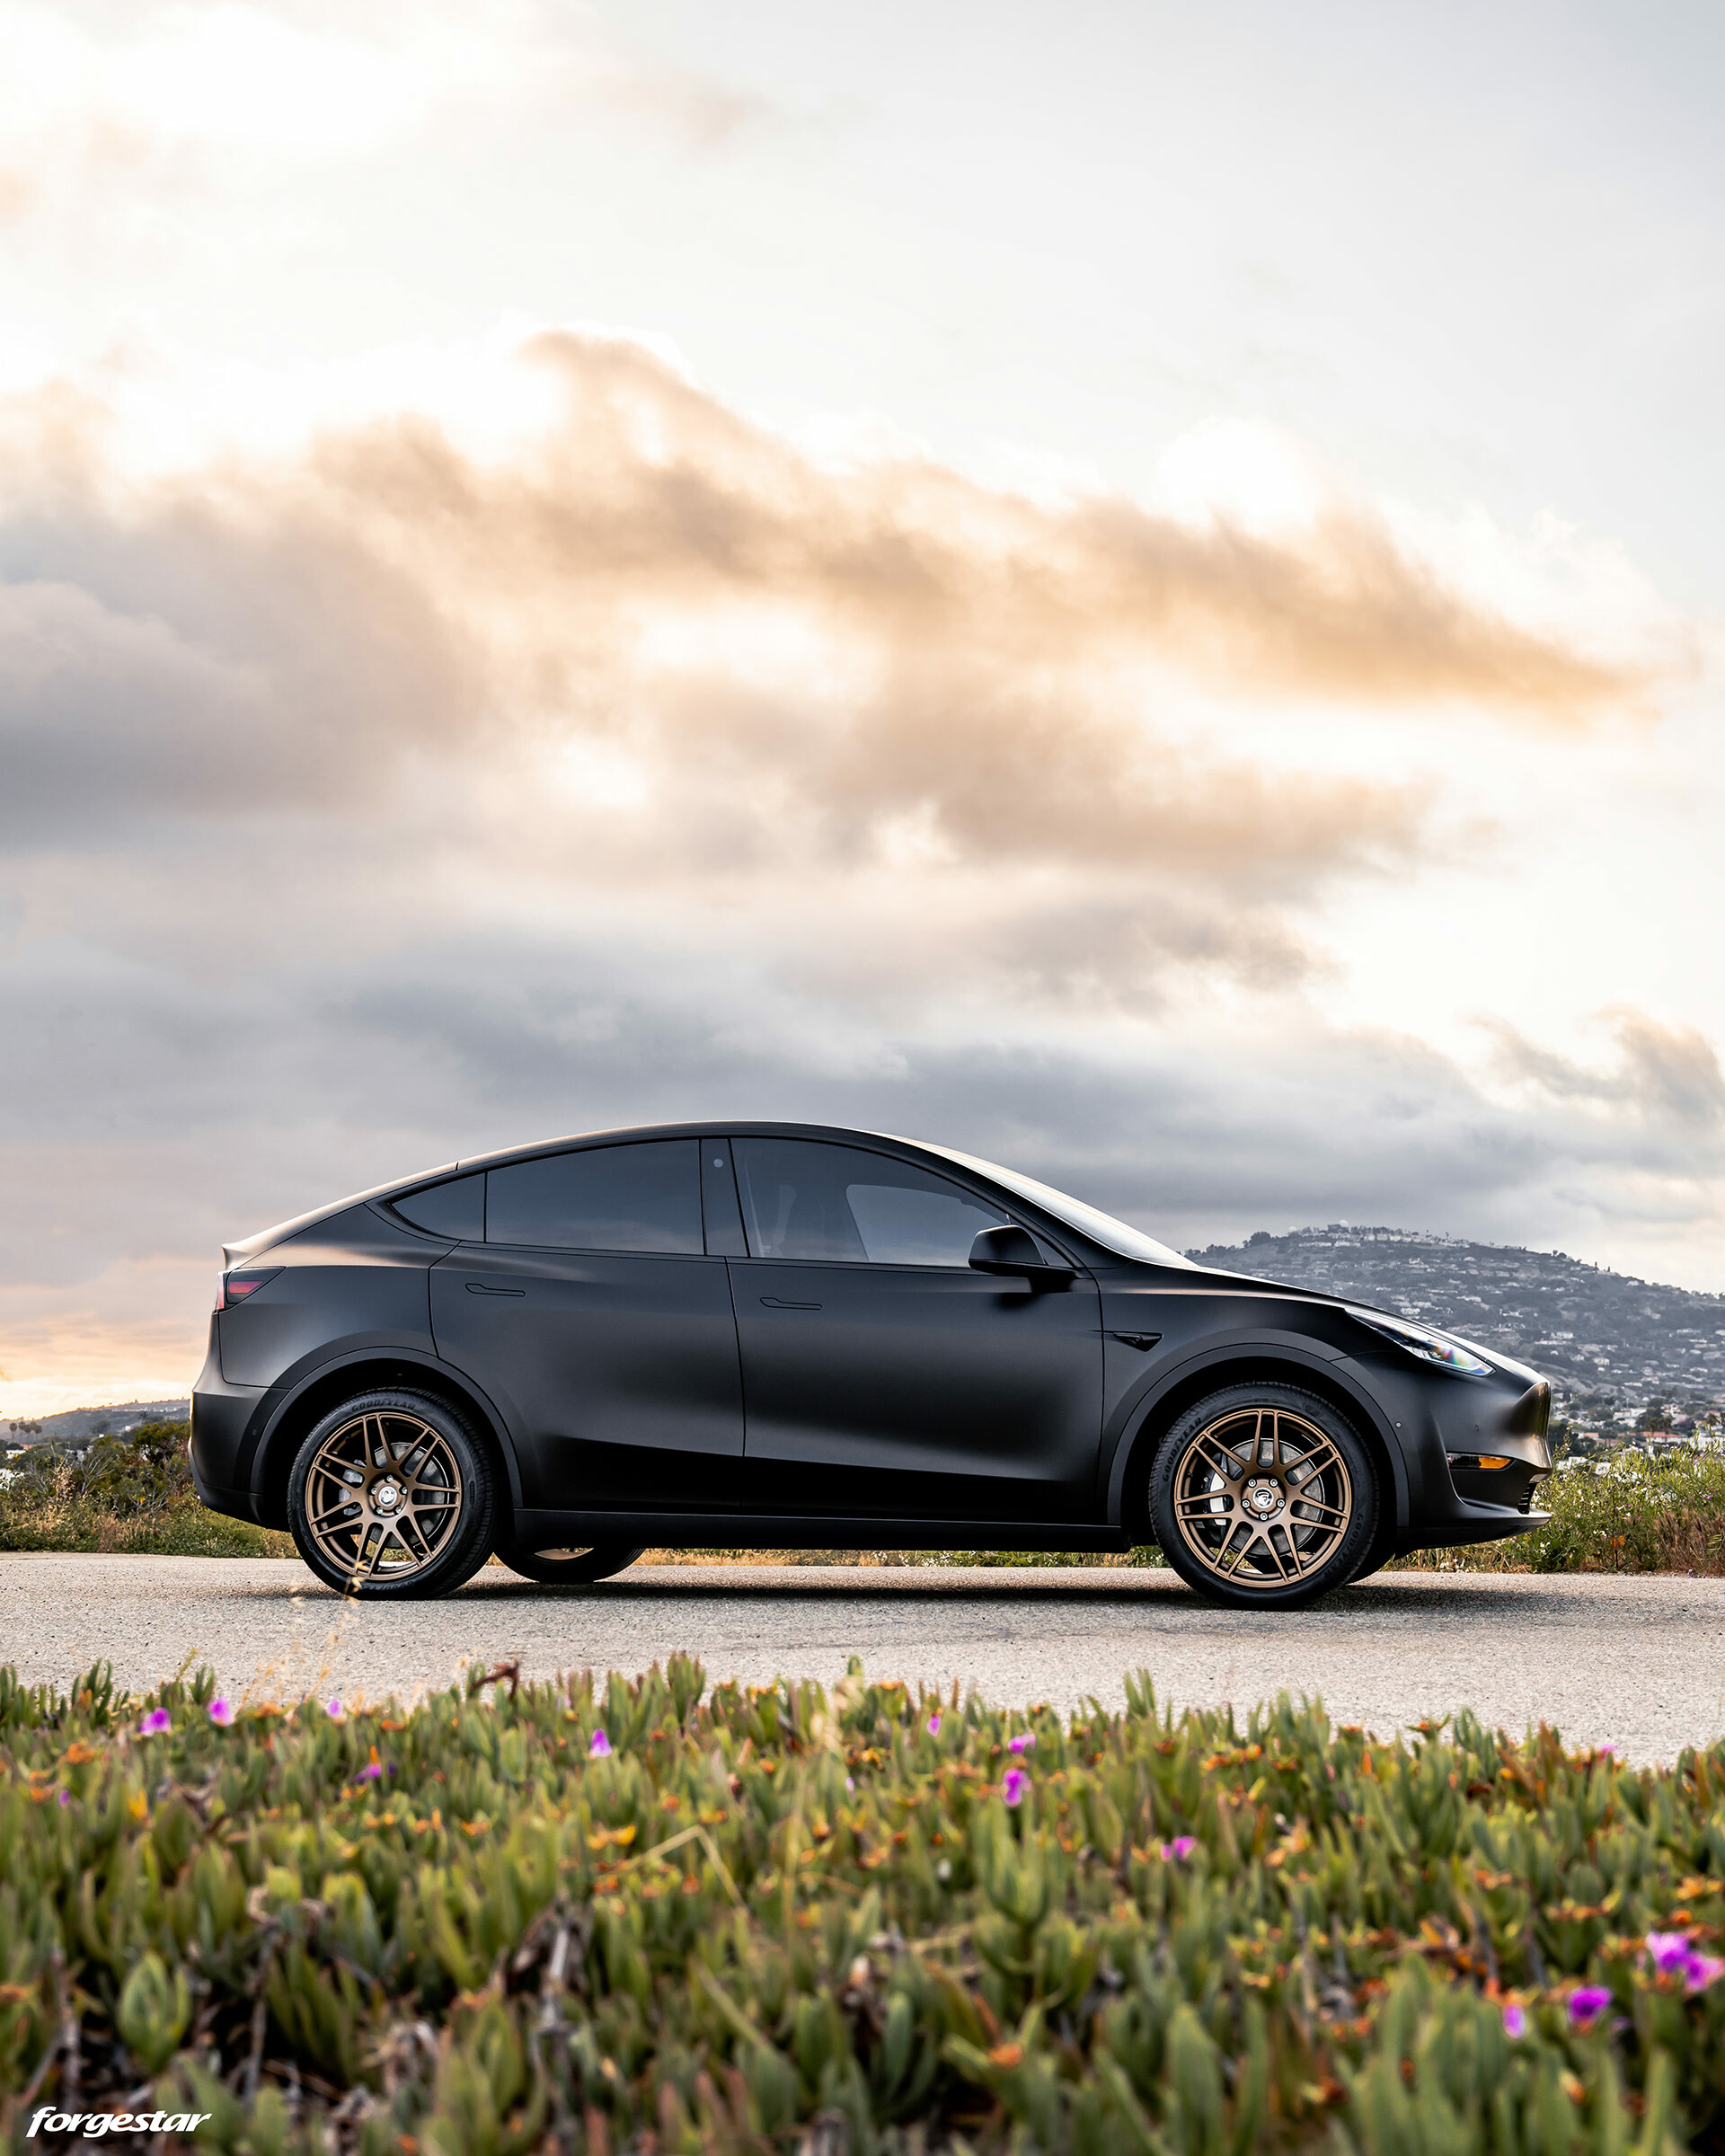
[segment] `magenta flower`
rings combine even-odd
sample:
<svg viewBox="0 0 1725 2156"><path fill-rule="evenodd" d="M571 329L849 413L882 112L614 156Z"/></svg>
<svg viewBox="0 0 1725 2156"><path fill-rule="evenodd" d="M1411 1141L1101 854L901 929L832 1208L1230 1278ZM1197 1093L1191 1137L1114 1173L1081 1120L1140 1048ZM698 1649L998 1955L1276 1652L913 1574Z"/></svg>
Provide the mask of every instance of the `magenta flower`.
<svg viewBox="0 0 1725 2156"><path fill-rule="evenodd" d="M1606 1987L1593 1985L1579 1987L1570 1994L1568 2003L1568 2013L1570 2024L1579 2029L1588 2029L1611 2002L1612 1993Z"/></svg>
<svg viewBox="0 0 1725 2156"><path fill-rule="evenodd" d="M593 1732L589 1745L589 1755L593 1757L604 1757L611 1755L613 1748L604 1727L597 1727Z"/></svg>
<svg viewBox="0 0 1725 2156"><path fill-rule="evenodd" d="M65 1807L69 1806L72 1800L70 1792L62 1788L58 1794L58 1801L60 1807Z"/></svg>
<svg viewBox="0 0 1725 2156"><path fill-rule="evenodd" d="M1526 2012L1522 2005L1512 2000L1506 2003L1503 2010L1503 2024L1506 2036L1512 2040L1519 2040L1526 2036L1528 2024Z"/></svg>
<svg viewBox="0 0 1725 2156"><path fill-rule="evenodd" d="M1023 1732L1014 1736L1008 1740L1007 1749L1016 1754L1022 1755L1032 1750L1037 1740L1033 1732Z"/></svg>
<svg viewBox="0 0 1725 2156"><path fill-rule="evenodd" d="M210 1721L217 1727L226 1727L232 1725L235 1719L235 1711L231 1702L224 1698L218 1697L210 1701L208 1710Z"/></svg>
<svg viewBox="0 0 1725 2156"><path fill-rule="evenodd" d="M144 1715L139 1724L139 1734L146 1736L166 1732L172 1728L172 1717L170 1711L163 1707Z"/></svg>
<svg viewBox="0 0 1725 2156"><path fill-rule="evenodd" d="M1725 1962L1700 1952L1684 1933L1651 1931L1646 1936L1646 1949L1657 1973L1682 1976L1686 1993L1693 1994L1707 1988L1725 1972Z"/></svg>
<svg viewBox="0 0 1725 2156"><path fill-rule="evenodd" d="M1003 1780L1003 1798L1007 1807L1015 1807L1021 1803L1031 1778L1022 1768L1015 1766L1007 1770Z"/></svg>
<svg viewBox="0 0 1725 2156"><path fill-rule="evenodd" d="M337 1697L330 1700L326 1704L325 1711L332 1720L339 1722L345 1719L346 1710L341 1699Z"/></svg>
<svg viewBox="0 0 1725 2156"><path fill-rule="evenodd" d="M357 1779L363 1780L377 1780L382 1778L384 1770L379 1763L373 1761L360 1770Z"/></svg>
<svg viewBox="0 0 1725 2156"><path fill-rule="evenodd" d="M1197 1838L1189 1834L1178 1837L1171 1843L1162 1844L1160 1852L1163 1860L1184 1861L1188 1860L1197 1846Z"/></svg>
<svg viewBox="0 0 1725 2156"><path fill-rule="evenodd" d="M938 1736L942 1722L942 1715L937 1711L931 1714L926 1724L928 1734L932 1736Z"/></svg>

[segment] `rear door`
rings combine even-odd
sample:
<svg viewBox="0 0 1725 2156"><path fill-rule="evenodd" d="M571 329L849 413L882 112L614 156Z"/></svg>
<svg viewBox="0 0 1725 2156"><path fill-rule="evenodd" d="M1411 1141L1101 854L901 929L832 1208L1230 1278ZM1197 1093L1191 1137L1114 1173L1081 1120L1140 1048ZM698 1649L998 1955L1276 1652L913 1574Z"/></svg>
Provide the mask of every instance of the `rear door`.
<svg viewBox="0 0 1725 2156"><path fill-rule="evenodd" d="M519 1436L525 1503L540 1508L734 1507L744 1431L736 1330L724 1257L705 1255L700 1141L680 1138L582 1148L491 1170L485 1176L482 1239L464 1241L432 1268L432 1323L439 1355L473 1375L510 1418Z"/></svg>
<svg viewBox="0 0 1725 2156"><path fill-rule="evenodd" d="M749 1256L730 1265L744 1369L751 1508L928 1518L1046 1521L1094 1517L1103 1358L1098 1288L1087 1276L1038 1292L1022 1280L973 1272L967 1262L976 1233L1011 1215L943 1177L889 1154L816 1140L734 1139Z"/></svg>

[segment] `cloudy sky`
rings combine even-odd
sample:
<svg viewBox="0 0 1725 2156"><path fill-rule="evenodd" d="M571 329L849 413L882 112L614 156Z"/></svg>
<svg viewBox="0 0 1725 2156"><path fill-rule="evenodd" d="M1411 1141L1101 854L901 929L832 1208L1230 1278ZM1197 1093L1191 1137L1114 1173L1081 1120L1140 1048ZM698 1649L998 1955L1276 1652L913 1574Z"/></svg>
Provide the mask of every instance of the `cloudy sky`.
<svg viewBox="0 0 1725 2156"><path fill-rule="evenodd" d="M1346 1217L1537 1244L1690 1286L1725 1288L1721 711L1725 245L1724 13L1667 0L1165 4L1117 0L570 4L550 0L0 0L0 1411L182 1391L198 1365L218 1243L350 1189L491 1147L596 1127L712 1113L836 1119L924 1135L1016 1163L1184 1243Z"/></svg>

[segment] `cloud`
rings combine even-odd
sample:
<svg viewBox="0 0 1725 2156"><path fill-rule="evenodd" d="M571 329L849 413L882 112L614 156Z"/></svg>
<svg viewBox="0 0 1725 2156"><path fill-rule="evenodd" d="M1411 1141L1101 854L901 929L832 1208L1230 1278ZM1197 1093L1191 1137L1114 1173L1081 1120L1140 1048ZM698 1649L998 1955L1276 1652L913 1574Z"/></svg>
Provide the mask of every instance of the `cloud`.
<svg viewBox="0 0 1725 2156"><path fill-rule="evenodd" d="M1714 1047L1693 1028L1664 1025L1634 1008L1614 1008L1600 1014L1598 1022L1610 1033L1618 1054L1614 1066L1588 1066L1529 1040L1506 1021L1480 1021L1493 1040L1500 1070L1531 1093L1552 1101L1589 1105L1620 1118L1626 1110L1641 1127L1685 1132L1687 1144L1705 1144L1707 1166L1725 1166L1725 1074Z"/></svg>
<svg viewBox="0 0 1725 2156"><path fill-rule="evenodd" d="M1022 498L915 455L822 461L730 408L664 355L616 335L561 333L534 345L530 365L558 391L550 418L487 434L411 415L329 429L297 453L129 475L96 410L66 392L17 402L0 416L0 1252L13 1375L84 1353L101 1321L132 1328L126 1370L159 1379L164 1339L195 1357L207 1266L217 1242L352 1188L535 1135L663 1117L771 1113L898 1128L1016 1162L1183 1241L1338 1213L1482 1230L1705 1219L1721 1082L1705 1043L1624 1013L1614 1063L1594 1074L1514 1040L1491 1085L1419 1042L1325 1025L1300 993L1332 968L1324 908L1350 886L1404 882L1481 838L1437 813L1404 757L1306 755L1339 709L1388 749L1409 712L1472 710L1514 726L1609 713L1640 687L1632 669L1464 599L1353 504L1271 535L1158 516L1122 498Z"/></svg>

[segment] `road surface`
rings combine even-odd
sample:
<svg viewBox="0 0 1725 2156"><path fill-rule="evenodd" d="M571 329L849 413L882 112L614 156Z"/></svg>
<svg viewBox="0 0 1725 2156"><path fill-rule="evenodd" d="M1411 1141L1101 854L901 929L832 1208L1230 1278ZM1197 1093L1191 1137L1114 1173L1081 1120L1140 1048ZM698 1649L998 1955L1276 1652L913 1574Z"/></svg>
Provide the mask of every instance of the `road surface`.
<svg viewBox="0 0 1725 2156"><path fill-rule="evenodd" d="M765 1682L780 1673L833 1682L854 1652L872 1674L976 1688L999 1704L1049 1701L1065 1710L1090 1694L1119 1705L1124 1672L1148 1669L1163 1702L1250 1706L1281 1691L1321 1695L1333 1716L1380 1732L1465 1705L1516 1735L1544 1719L1575 1743L1610 1743L1640 1763L1672 1760L1682 1747L1725 1738L1725 1578L1384 1573L1303 1613L1241 1613L1208 1606L1165 1571L748 1566L638 1568L594 1589L533 1586L495 1566L447 1601L384 1604L343 1603L293 1560L0 1554L0 1656L27 1681L65 1683L103 1657L128 1687L143 1688L185 1664L212 1663L229 1692L295 1698L310 1689L376 1699L442 1686L468 1661L518 1660L535 1676L589 1666L633 1673L679 1648L699 1654L712 1677Z"/></svg>

